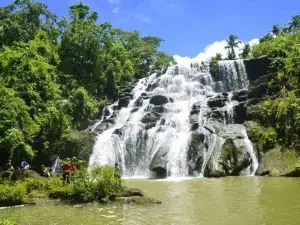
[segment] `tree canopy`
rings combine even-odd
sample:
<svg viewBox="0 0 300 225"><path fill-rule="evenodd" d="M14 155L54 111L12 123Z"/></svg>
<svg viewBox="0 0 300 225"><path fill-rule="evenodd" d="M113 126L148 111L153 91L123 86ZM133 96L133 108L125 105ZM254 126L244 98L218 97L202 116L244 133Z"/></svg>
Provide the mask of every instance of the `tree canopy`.
<svg viewBox="0 0 300 225"><path fill-rule="evenodd" d="M12 4L0 7L0 124L0 165L8 159L15 161L23 159L32 160L41 156L49 156L57 151L57 144L63 135L73 130L82 130L87 128L89 121L98 117L102 104L118 99L118 90L122 82L147 76L152 73L166 70L170 63L175 63L172 57L158 50L163 39L150 36L142 37L138 31L130 32L115 28L109 23L97 24L98 14L82 3L70 5L68 18L59 18L48 10L45 4L28 0L15 0Z"/></svg>

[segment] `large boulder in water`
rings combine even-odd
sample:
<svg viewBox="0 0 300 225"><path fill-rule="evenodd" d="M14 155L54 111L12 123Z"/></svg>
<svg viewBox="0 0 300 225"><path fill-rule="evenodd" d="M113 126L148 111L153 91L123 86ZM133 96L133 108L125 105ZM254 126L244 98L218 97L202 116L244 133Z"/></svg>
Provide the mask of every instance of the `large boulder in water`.
<svg viewBox="0 0 300 225"><path fill-rule="evenodd" d="M169 98L165 97L167 96L160 95L156 95L150 98L150 102L148 103L155 105L163 105L169 103Z"/></svg>
<svg viewBox="0 0 300 225"><path fill-rule="evenodd" d="M162 146L155 152L150 163L149 169L154 172L156 172L157 178L166 178L167 176L167 172L168 154L169 148L165 146Z"/></svg>
<svg viewBox="0 0 300 225"><path fill-rule="evenodd" d="M249 144L243 139L233 139L229 138L223 139L218 137L215 143L214 150L208 162L205 170L204 175L208 177L236 176L249 174L250 172L252 160L250 155L247 149Z"/></svg>

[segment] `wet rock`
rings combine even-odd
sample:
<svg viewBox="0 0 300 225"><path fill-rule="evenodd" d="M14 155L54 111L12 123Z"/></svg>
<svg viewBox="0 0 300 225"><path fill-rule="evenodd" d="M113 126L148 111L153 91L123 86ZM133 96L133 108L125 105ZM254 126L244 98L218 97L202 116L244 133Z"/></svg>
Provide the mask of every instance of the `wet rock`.
<svg viewBox="0 0 300 225"><path fill-rule="evenodd" d="M221 110L213 110L210 116L210 117L215 119L219 121L220 122L225 121L227 117L227 111Z"/></svg>
<svg viewBox="0 0 300 225"><path fill-rule="evenodd" d="M168 157L169 146L162 146L156 151L150 163L149 169L154 172L156 172L156 177L160 178L164 178L167 177L167 169Z"/></svg>
<svg viewBox="0 0 300 225"><path fill-rule="evenodd" d="M160 113L164 113L168 112L168 110L162 106L156 106L152 108L151 111L151 112Z"/></svg>
<svg viewBox="0 0 300 225"><path fill-rule="evenodd" d="M194 114L198 115L200 112L200 110L198 109L194 109L196 110L192 110L190 113L190 115L196 115Z"/></svg>
<svg viewBox="0 0 300 225"><path fill-rule="evenodd" d="M192 125L190 130L193 131L197 130L199 127L199 123L196 123L192 124Z"/></svg>
<svg viewBox="0 0 300 225"><path fill-rule="evenodd" d="M200 113L201 106L201 102L198 102L192 105L192 111L197 110L199 110Z"/></svg>
<svg viewBox="0 0 300 225"><path fill-rule="evenodd" d="M234 123L241 124L243 124L245 122L246 118L246 109L243 103L236 105L233 107L233 115Z"/></svg>
<svg viewBox="0 0 300 225"><path fill-rule="evenodd" d="M163 105L169 103L169 99L165 96L161 95L157 95L150 98L150 104L157 105Z"/></svg>
<svg viewBox="0 0 300 225"><path fill-rule="evenodd" d="M124 98L119 99L118 104L118 109L120 109L128 106L128 105L130 101L130 97L128 96L126 97L122 97Z"/></svg>
<svg viewBox="0 0 300 225"><path fill-rule="evenodd" d="M109 108L108 107L104 107L103 112L104 117L105 116L109 116L110 114Z"/></svg>
<svg viewBox="0 0 300 225"><path fill-rule="evenodd" d="M159 204L163 203L159 200L153 199L154 198L144 197L130 197L132 198L127 198L123 200L124 203L129 204L148 205L151 204Z"/></svg>
<svg viewBox="0 0 300 225"><path fill-rule="evenodd" d="M202 166L204 159L204 154L203 156L204 148L205 133L201 133L204 131L202 129L202 132L193 132L191 136L191 142L190 142L188 150L187 155L189 174L191 176L198 175L201 171Z"/></svg>
<svg viewBox="0 0 300 225"><path fill-rule="evenodd" d="M121 136L123 135L124 129L125 128L120 128L116 129L113 133L114 134Z"/></svg>
<svg viewBox="0 0 300 225"><path fill-rule="evenodd" d="M241 90L235 91L233 93L232 100L235 100L240 102L245 101L247 100L247 96L248 90L244 89L245 90Z"/></svg>
<svg viewBox="0 0 300 225"><path fill-rule="evenodd" d="M161 116L160 114L152 112L147 112L149 113L146 113L144 117L141 120L141 122L145 124L145 129L149 129L154 127L160 118Z"/></svg>
<svg viewBox="0 0 300 225"><path fill-rule="evenodd" d="M151 91L158 87L160 82L160 81L158 78L157 80L152 82L152 83L147 86L146 91Z"/></svg>
<svg viewBox="0 0 300 225"><path fill-rule="evenodd" d="M139 109L140 108L136 107L134 108L129 112L133 113L137 112Z"/></svg>
<svg viewBox="0 0 300 225"><path fill-rule="evenodd" d="M110 119L109 120L105 120L101 122L102 123L98 125L95 129L95 131L97 131L101 133L110 128L115 124L115 121Z"/></svg>
<svg viewBox="0 0 300 225"><path fill-rule="evenodd" d="M248 153L246 144L244 140L227 138L224 143L219 139L217 140L215 149L213 152L211 157L208 162L205 170L204 175L208 177L236 176L242 175L246 175L248 168L251 164L252 160L249 153Z"/></svg>
<svg viewBox="0 0 300 225"><path fill-rule="evenodd" d="M122 197L131 197L136 196L143 197L144 195L143 191L139 189L135 188L126 188L128 187L124 188L122 195Z"/></svg>
<svg viewBox="0 0 300 225"><path fill-rule="evenodd" d="M270 64L270 60L266 57L265 56L263 57L257 58L245 60L244 61L245 68L248 76L248 79L251 81L257 80L260 77L268 73L269 72Z"/></svg>
<svg viewBox="0 0 300 225"><path fill-rule="evenodd" d="M135 107L141 107L143 104L143 99L144 98L140 97L135 101L134 106Z"/></svg>
<svg viewBox="0 0 300 225"><path fill-rule="evenodd" d="M218 107L222 107L225 106L226 99L222 96L217 96L219 97L211 98L209 99L207 103L210 108Z"/></svg>

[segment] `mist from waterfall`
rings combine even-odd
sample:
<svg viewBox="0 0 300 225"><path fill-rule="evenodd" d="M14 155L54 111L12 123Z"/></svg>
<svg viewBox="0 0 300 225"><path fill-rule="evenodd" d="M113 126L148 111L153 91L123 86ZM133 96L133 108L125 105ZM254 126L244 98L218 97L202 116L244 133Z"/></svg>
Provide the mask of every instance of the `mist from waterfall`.
<svg viewBox="0 0 300 225"><path fill-rule="evenodd" d="M197 105L198 115L196 121L199 126L198 130L203 130L205 142L202 149L204 158L200 171L196 172L196 176L203 176L207 165L215 153L222 144L222 140L217 136L209 132L204 128L207 124L208 116L211 111L208 106L208 102L211 98L218 97L218 93L215 92L215 85L209 71L209 64L201 62L188 65L176 65L169 68L164 75L154 74L150 76L139 80L132 92L133 96L127 107L116 110L117 102L106 109L106 114L103 113L101 120L92 127L92 131L104 121L112 117L113 113L116 116L114 124L109 128L97 136L91 157L89 162L90 166L97 165L114 165L117 161L121 164L122 176L129 177L140 176L147 177L151 177L156 168L166 168L167 177L186 177L190 175L188 159L188 153L191 140L192 131L190 122L191 118L191 112ZM231 91L246 88L249 84L243 61L239 60L237 61L223 61L219 62L220 73L223 86L223 92L229 92L226 104L223 108L227 116L222 123L225 125L233 123L232 109L236 102L231 100L232 95ZM167 103L158 106L149 103L151 98L158 95L164 96L169 99ZM160 115L154 125L148 128L145 120L153 115ZM255 155L248 142L245 146L250 153L253 162L257 162ZM248 175L254 174L257 167L250 165Z"/></svg>

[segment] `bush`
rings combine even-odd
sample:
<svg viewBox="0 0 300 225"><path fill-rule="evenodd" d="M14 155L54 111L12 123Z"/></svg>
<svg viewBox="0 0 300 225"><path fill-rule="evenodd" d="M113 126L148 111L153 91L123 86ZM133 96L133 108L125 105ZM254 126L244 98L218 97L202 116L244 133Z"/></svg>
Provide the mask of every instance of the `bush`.
<svg viewBox="0 0 300 225"><path fill-rule="evenodd" d="M79 202L93 202L91 201L105 202L113 199L121 194L123 189L120 177L116 172L116 170L112 167L107 166L105 167L99 167L95 168L89 172L85 171L86 170L77 171L72 179L71 184L60 187L55 188L50 191L49 196L51 198L60 198L66 200L71 200Z"/></svg>
<svg viewBox="0 0 300 225"><path fill-rule="evenodd" d="M0 187L0 206L9 206L22 204L24 203L24 199L26 195L26 187L23 182L18 182L14 184L9 183L1 184Z"/></svg>

